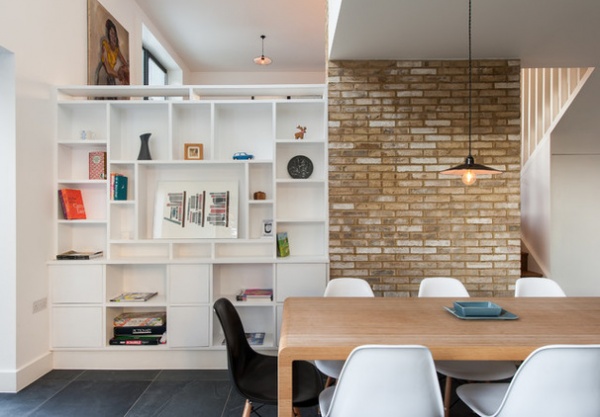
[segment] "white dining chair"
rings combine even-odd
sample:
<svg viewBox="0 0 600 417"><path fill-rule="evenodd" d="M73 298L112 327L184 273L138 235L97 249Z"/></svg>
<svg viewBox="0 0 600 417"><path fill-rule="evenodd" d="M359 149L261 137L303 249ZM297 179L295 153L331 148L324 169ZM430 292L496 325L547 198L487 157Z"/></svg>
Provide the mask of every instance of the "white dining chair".
<svg viewBox="0 0 600 417"><path fill-rule="evenodd" d="M528 417L533 416L556 417L574 416L581 417L600 417L600 345L552 345L537 349L525 360L510 383L464 384L457 389L457 393L461 400L481 417Z"/></svg>
<svg viewBox="0 0 600 417"><path fill-rule="evenodd" d="M363 279L357 278L336 278L329 281L324 292L324 297L374 297L374 294L369 283ZM316 360L315 365L327 378L325 386L329 386L333 380L338 378L344 364L344 360Z"/></svg>
<svg viewBox="0 0 600 417"><path fill-rule="evenodd" d="M515 288L515 297L565 297L566 295L558 283L548 278L526 277L516 279Z"/></svg>
<svg viewBox="0 0 600 417"><path fill-rule="evenodd" d="M446 417L450 415L451 398L452 390L452 379L457 379L471 381L497 381L507 379L513 376L516 372L517 368L514 362L506 361L435 361L436 371L445 376L446 380L444 391L444 411ZM469 294L462 282L455 278L447 277L430 277L422 279L419 289L418 297L454 297L458 299L463 298L469 298Z"/></svg>
<svg viewBox="0 0 600 417"><path fill-rule="evenodd" d="M411 345L400 346L384 345L364 345L354 349L346 361L336 385L327 388L319 395L319 406L323 417L363 417L367 416L426 417L443 417L443 407L440 389L431 353L426 347Z"/></svg>

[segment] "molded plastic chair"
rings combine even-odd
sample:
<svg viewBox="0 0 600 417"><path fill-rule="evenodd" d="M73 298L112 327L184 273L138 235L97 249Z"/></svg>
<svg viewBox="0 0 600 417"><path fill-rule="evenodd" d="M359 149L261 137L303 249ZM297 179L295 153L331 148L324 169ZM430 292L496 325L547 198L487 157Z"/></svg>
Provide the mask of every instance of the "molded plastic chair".
<svg viewBox="0 0 600 417"><path fill-rule="evenodd" d="M324 390L319 399L322 417L363 417L367 416L428 417L441 417L443 413L442 400L434 364L430 351L425 346L413 346L366 345L355 348L347 359L337 384Z"/></svg>
<svg viewBox="0 0 600 417"><path fill-rule="evenodd" d="M362 279L356 278L337 278L329 281L325 290L324 295L326 297L374 297L374 294L368 282ZM320 371L327 376L326 386L329 386L333 380L338 378L344 365L344 361L330 360L316 360L315 364Z"/></svg>
<svg viewBox="0 0 600 417"><path fill-rule="evenodd" d="M515 285L515 297L565 297L566 295L557 282L547 278L533 278L528 277L517 279Z"/></svg>
<svg viewBox="0 0 600 417"><path fill-rule="evenodd" d="M574 416L581 417L600 417L600 345L552 345L537 349L521 365L511 383L467 384L460 386L457 390L458 395L478 416L511 417L529 417L533 416L556 417Z"/></svg>
<svg viewBox="0 0 600 417"><path fill-rule="evenodd" d="M248 344L240 317L232 303L227 298L221 298L214 303L214 309L223 329L226 343L229 373L232 383L241 396L247 398L242 417L249 417L253 409L253 402L270 405L277 405L278 399L278 360L276 356L270 356L258 353ZM293 407L308 407L318 405L318 397L323 388L322 377L317 370L311 363L303 361L296 361L293 365Z"/></svg>
<svg viewBox="0 0 600 417"><path fill-rule="evenodd" d="M497 381L507 379L513 376L517 369L515 363L506 361L435 361L437 371L446 377L446 383L444 391L444 404L445 416L449 416L452 388L452 378L470 381ZM458 279L447 277L436 277L432 278L424 278L420 285L418 297L446 297L469 298L469 293L462 283Z"/></svg>

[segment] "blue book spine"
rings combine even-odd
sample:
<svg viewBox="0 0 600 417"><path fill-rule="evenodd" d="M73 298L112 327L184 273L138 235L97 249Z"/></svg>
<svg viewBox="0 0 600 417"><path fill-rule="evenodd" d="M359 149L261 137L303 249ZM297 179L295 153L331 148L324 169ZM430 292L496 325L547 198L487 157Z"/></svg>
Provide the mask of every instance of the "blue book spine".
<svg viewBox="0 0 600 417"><path fill-rule="evenodd" d="M127 200L128 178L125 176L120 175L116 175L114 179L114 200Z"/></svg>

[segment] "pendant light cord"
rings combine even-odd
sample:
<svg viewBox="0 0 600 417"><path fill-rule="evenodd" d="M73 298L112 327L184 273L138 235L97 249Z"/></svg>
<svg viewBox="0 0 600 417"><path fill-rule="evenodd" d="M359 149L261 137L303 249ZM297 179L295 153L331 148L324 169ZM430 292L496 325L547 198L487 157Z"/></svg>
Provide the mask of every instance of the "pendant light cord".
<svg viewBox="0 0 600 417"><path fill-rule="evenodd" d="M469 149L468 156L472 157L471 149L472 131L472 69L471 36L471 17L472 13L471 6L471 0L469 0L468 19L468 95L469 93L468 102L468 129Z"/></svg>

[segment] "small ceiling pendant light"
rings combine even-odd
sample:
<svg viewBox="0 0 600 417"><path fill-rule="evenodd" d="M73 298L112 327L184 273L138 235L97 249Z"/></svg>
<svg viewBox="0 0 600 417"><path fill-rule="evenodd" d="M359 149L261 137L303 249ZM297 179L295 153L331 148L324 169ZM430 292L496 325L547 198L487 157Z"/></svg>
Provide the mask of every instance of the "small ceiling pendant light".
<svg viewBox="0 0 600 417"><path fill-rule="evenodd" d="M502 173L502 171L479 164L476 164L471 153L472 131L472 66L471 43L471 0L469 0L468 19L468 94L468 129L469 151L465 163L441 172L440 174L462 176L462 182L466 185L471 185L475 183L478 174L481 175L493 175Z"/></svg>
<svg viewBox="0 0 600 417"><path fill-rule="evenodd" d="M262 45L262 51L261 56L254 58L253 62L259 65L268 65L272 63L272 60L264 55L264 41L266 37L265 35L261 35Z"/></svg>

